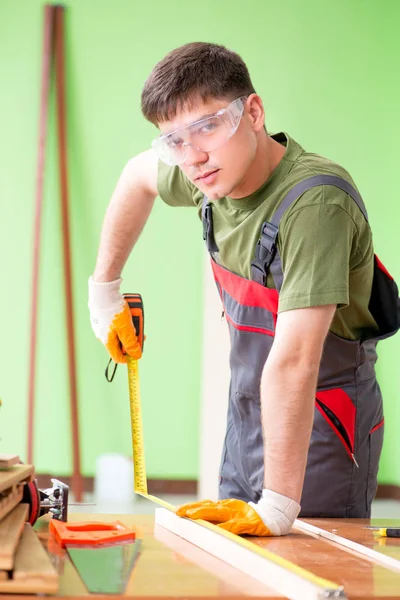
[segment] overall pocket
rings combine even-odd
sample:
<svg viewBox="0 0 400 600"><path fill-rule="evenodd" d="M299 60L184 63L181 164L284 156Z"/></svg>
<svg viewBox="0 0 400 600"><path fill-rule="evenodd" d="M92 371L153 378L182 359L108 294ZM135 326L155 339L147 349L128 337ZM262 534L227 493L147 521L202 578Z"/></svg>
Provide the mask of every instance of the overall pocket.
<svg viewBox="0 0 400 600"><path fill-rule="evenodd" d="M337 435L347 453L353 462L359 467L354 454L355 448L356 408L350 396L341 388L331 389L317 392L316 397L316 408L325 419Z"/></svg>
<svg viewBox="0 0 400 600"><path fill-rule="evenodd" d="M301 501L301 517L332 518L346 518L353 472L358 471L348 454L347 446L344 442L344 437L338 434L338 428L335 424L336 418L332 410L328 413L316 401L313 427L308 454L306 471Z"/></svg>

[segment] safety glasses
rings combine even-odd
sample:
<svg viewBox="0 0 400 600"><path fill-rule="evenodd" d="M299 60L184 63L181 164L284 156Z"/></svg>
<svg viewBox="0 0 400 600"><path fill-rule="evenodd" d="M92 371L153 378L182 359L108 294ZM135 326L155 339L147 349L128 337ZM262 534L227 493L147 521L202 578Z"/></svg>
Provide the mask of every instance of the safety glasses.
<svg viewBox="0 0 400 600"><path fill-rule="evenodd" d="M221 147L233 136L237 129L243 114L246 95L235 100L225 107L214 114L194 122L187 126L156 138L152 143L152 147L160 159L168 165L172 166L181 164L186 160L188 148L189 147L208 153Z"/></svg>

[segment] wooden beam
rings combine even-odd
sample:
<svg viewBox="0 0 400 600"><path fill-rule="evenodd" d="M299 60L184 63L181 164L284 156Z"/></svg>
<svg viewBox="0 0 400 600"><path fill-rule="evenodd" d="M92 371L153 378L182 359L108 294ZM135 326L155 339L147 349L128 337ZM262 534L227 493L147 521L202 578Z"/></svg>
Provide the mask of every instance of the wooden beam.
<svg viewBox="0 0 400 600"><path fill-rule="evenodd" d="M32 481L34 474L34 467L31 465L14 465L9 469L4 471L0 471L0 493L12 487L14 484L27 481Z"/></svg>
<svg viewBox="0 0 400 600"><path fill-rule="evenodd" d="M69 182L67 163L67 125L66 106L67 100L65 74L65 15L66 7L59 3L55 7L54 28L54 63L56 108L58 144L59 183L64 273L64 291L66 318L66 329L69 383L70 415L73 461L72 488L77 502L82 502L83 484L81 469L79 423L78 399L76 365L76 345L74 315L71 239L70 233Z"/></svg>
<svg viewBox="0 0 400 600"><path fill-rule="evenodd" d="M33 529L30 524L26 523L23 532L21 539L16 552L14 565L13 578L5 581L0 581L0 593L29 593L56 594L58 587L58 576L47 554Z"/></svg>
<svg viewBox="0 0 400 600"><path fill-rule="evenodd" d="M218 578L222 582L229 582L229 586L235 587L238 594L241 590L245 590L246 596L256 596L260 598L277 598L277 592L270 587L265 585L235 568L223 561L202 550L198 547L184 539L174 534L163 527L156 525L154 529L154 538L166 546L172 549L175 555L183 557L187 561L210 573L214 577ZM232 595L235 591L232 588Z"/></svg>
<svg viewBox="0 0 400 600"><path fill-rule="evenodd" d="M0 469L7 469L16 464L20 464L20 460L18 455L10 454L0 454Z"/></svg>
<svg viewBox="0 0 400 600"><path fill-rule="evenodd" d="M350 552L355 552L374 562L382 565L395 571L400 571L400 561L394 558L376 551L363 545L336 534L315 526L311 524L298 519L296 519L293 528L312 535L323 538L340 546Z"/></svg>
<svg viewBox="0 0 400 600"><path fill-rule="evenodd" d="M9 490L5 491L1 494L0 505L0 521L10 512L12 511L14 507L18 505L22 501L23 493L23 485L16 485L12 486Z"/></svg>
<svg viewBox="0 0 400 600"><path fill-rule="evenodd" d="M247 540L229 533L209 523L192 521L188 519L178 517L174 512L159 507L155 511L155 523L188 541L275 590L290 600L319 600L323 598L346 598L342 589L334 583L322 579L273 553L259 547Z"/></svg>
<svg viewBox="0 0 400 600"><path fill-rule="evenodd" d="M16 550L19 541L26 521L28 516L28 510L29 508L27 504L18 504L0 523L0 570L12 570L14 566L14 557Z"/></svg>

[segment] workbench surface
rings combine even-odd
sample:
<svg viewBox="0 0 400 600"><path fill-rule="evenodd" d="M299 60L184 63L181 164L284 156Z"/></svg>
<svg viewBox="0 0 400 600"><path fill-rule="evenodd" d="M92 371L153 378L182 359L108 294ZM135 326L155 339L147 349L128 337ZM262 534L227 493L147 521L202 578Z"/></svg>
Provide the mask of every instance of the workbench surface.
<svg viewBox="0 0 400 600"><path fill-rule="evenodd" d="M277 593L161 527L154 525L154 517L147 515L124 515L72 514L68 521L112 521L117 519L136 530L137 536L143 539L142 549L128 583L125 595L136 599L153 597L162 598L222 598L230 599L248 596L263 598L282 598ZM334 543L293 530L290 535L280 538L251 538L254 542L318 575L344 586L348 600L400 599L400 573L376 564L366 558L341 548ZM307 522L357 542L400 560L400 539L379 538L363 527L370 524L368 520L307 519ZM48 522L44 516L35 526L45 546L50 553L60 575L59 598L88 598L89 594L65 552L58 549L47 535ZM400 520L389 519L384 521L376 519L370 522L374 525L400 525ZM116 595L107 597L116 599Z"/></svg>

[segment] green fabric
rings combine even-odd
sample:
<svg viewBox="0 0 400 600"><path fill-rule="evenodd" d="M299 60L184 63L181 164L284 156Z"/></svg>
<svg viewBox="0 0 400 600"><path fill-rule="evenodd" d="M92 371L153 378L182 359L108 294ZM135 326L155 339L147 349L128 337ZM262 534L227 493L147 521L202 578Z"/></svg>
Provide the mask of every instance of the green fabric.
<svg viewBox="0 0 400 600"><path fill-rule="evenodd" d="M359 339L365 330L376 330L376 324L368 309L373 273L373 247L371 230L353 199L340 189L332 186L320 186L307 191L284 213L279 227L278 248L281 256L284 278L279 301L279 312L301 308L331 304L339 305L330 328L332 332L347 339ZM266 182L256 192L242 199L223 198L213 202L214 237L219 250L216 260L226 268L246 278L250 278L250 268L263 221L269 220L289 190L300 181L317 174L328 174L340 176L356 187L347 171L337 164L321 156L307 152L284 132L271 136L286 147L285 155ZM161 198L171 206L196 206L201 219L202 193L186 177L178 167L170 167L159 161L158 180L158 190ZM275 284L270 274L266 286L273 288Z"/></svg>

